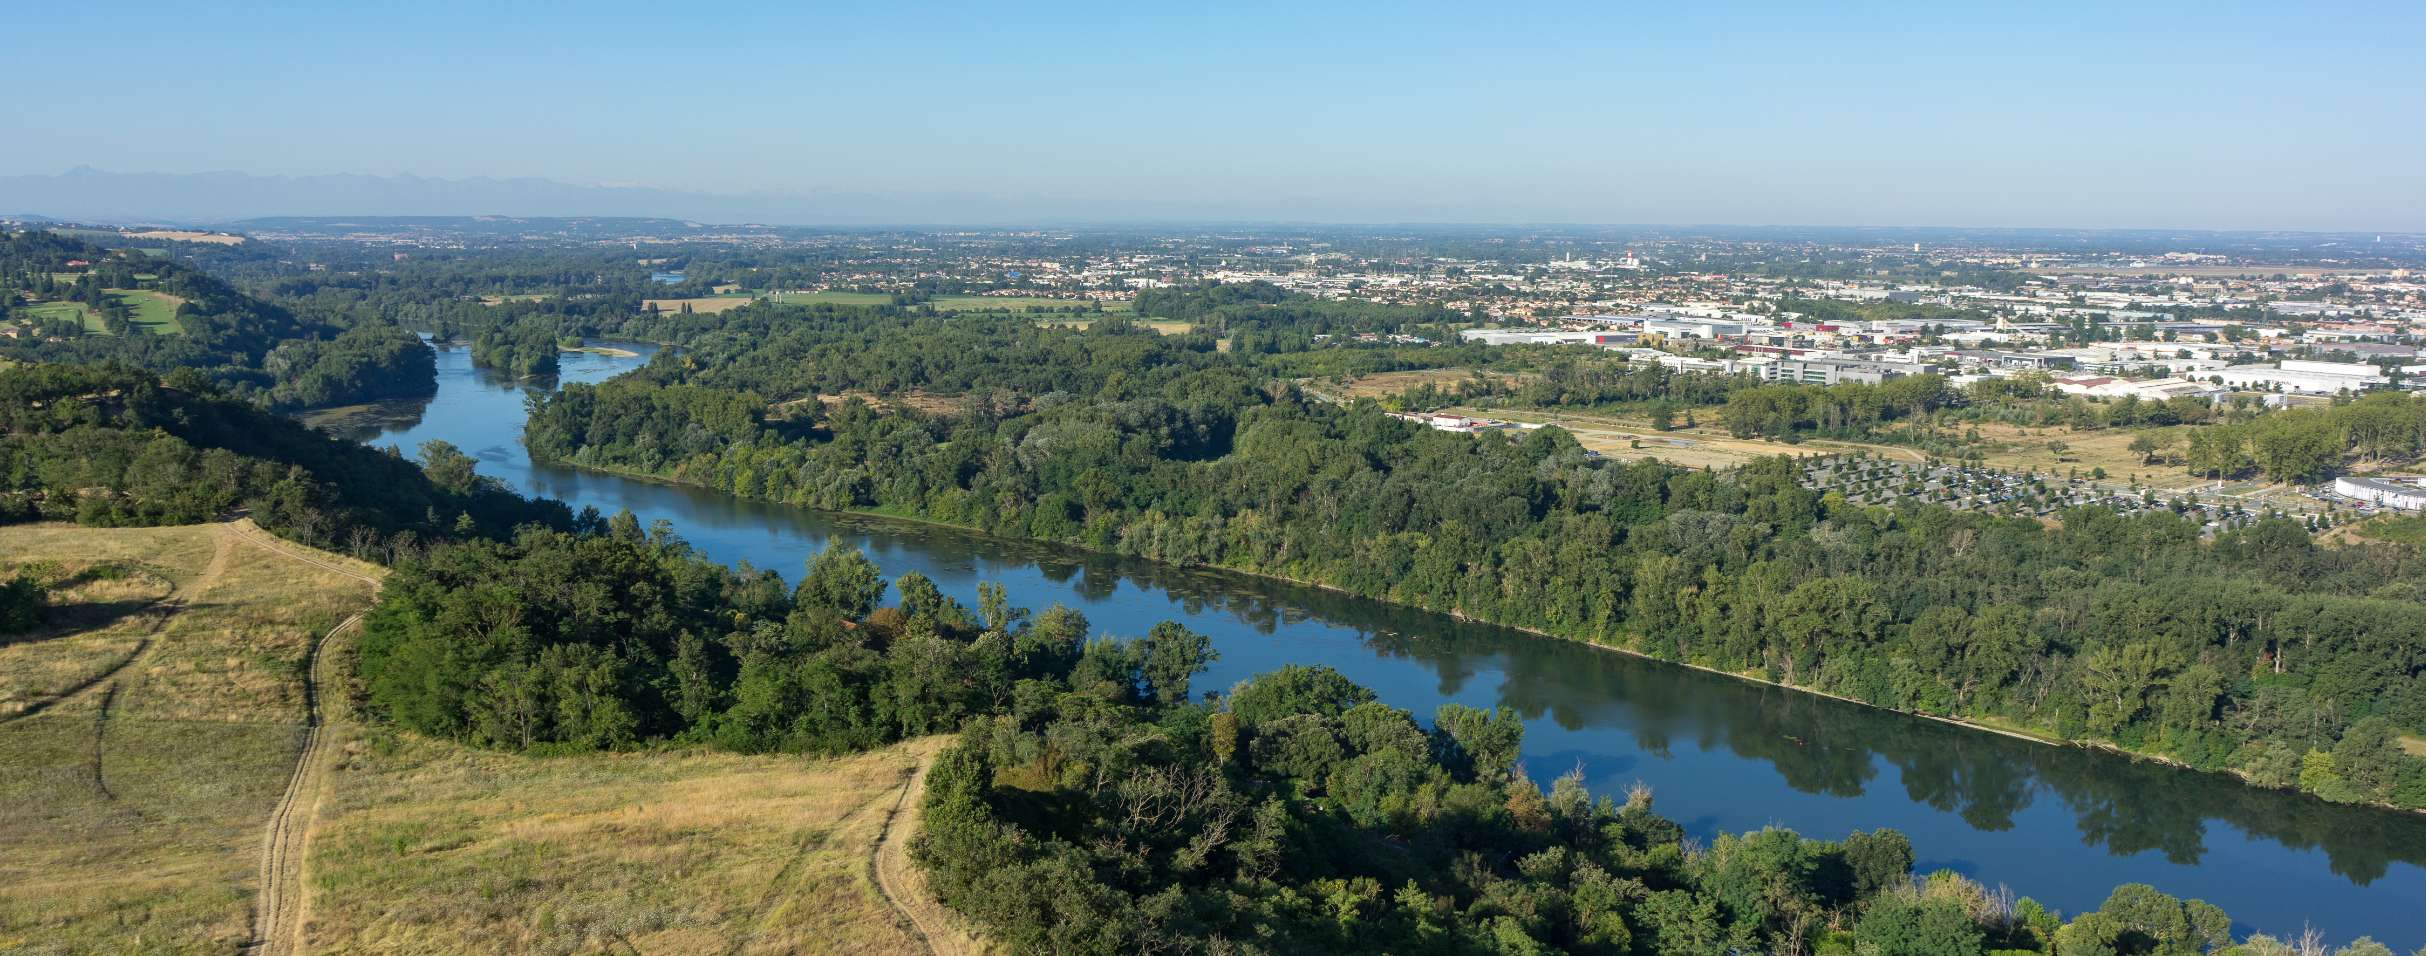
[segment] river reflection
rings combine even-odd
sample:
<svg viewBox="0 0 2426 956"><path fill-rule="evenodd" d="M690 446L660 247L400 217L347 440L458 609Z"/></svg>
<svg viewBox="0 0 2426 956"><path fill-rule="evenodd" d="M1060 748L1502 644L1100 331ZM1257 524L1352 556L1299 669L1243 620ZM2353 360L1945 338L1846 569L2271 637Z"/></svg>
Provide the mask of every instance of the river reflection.
<svg viewBox="0 0 2426 956"><path fill-rule="evenodd" d="M1925 868L1950 868L2071 912L2094 908L2116 883L2137 881L2225 907L2247 932L2294 933L2311 924L2342 940L2366 933L2405 950L2426 943L2426 817L2336 805L2107 754L2012 739L1286 583L1170 567L917 525L819 513L617 477L531 465L519 444L525 386L473 370L462 350L441 350L439 394L353 422L365 440L408 448L439 437L478 457L482 471L524 491L610 512L627 507L645 522L665 518L706 557L797 575L805 559L832 538L863 548L889 575L917 569L971 605L978 581L1002 581L1016 600L1038 608L1057 601L1083 610L1099 631L1132 636L1167 618L1212 636L1221 657L1201 686L1220 687L1285 663L1326 664L1375 689L1387 702L1427 715L1443 702L1513 709L1528 720L1524 767L1542 780L1580 767L1596 791L1617 792L1638 781L1652 785L1660 809L1703 838L1777 823L1820 838L1888 825L1911 835ZM568 353L563 378L595 382L644 360Z"/></svg>

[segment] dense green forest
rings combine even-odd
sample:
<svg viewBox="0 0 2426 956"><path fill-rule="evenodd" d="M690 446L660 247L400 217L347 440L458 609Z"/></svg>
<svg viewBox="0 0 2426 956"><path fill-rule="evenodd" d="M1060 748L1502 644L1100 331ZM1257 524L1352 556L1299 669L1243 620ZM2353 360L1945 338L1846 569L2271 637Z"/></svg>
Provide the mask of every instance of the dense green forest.
<svg viewBox="0 0 2426 956"><path fill-rule="evenodd" d="M2192 474L2228 479L2257 473L2277 481L2312 481L2331 476L2350 463L2415 462L2426 449L2426 397L2396 392L2380 392L2322 408L2289 409L2193 432L2186 441L2185 465Z"/></svg>
<svg viewBox="0 0 2426 956"><path fill-rule="evenodd" d="M363 324L346 330L330 340L288 340L265 354L261 369L270 376L269 405L280 409L311 408L431 394L435 388L436 355L418 336L400 327Z"/></svg>
<svg viewBox="0 0 2426 956"><path fill-rule="evenodd" d="M2198 527L2171 515L2066 514L2060 527L1915 505L1891 510L1846 506L1799 487L1785 461L1754 465L1728 477L1594 458L1553 428L1518 439L1436 433L1364 408L1311 401L1273 373L1288 358L1213 351L1199 340L1105 322L1085 331L998 327L915 316L762 307L737 330L707 333L626 379L560 391L535 410L526 439L536 458L645 474L808 507L870 510L1165 561L1274 575L1921 712L2006 723L2074 740L2095 740L2338 800L2426 807L2426 761L2404 753L2399 739L2426 731L2426 573L2415 550L2387 545L2322 550L2290 522L2271 522L2202 541ZM950 415L810 400L850 390L951 397Z"/></svg>
<svg viewBox="0 0 2426 956"><path fill-rule="evenodd" d="M495 369L521 377L550 376L558 372L560 343L553 329L537 324L497 324L481 329L471 338L469 353L475 366Z"/></svg>
<svg viewBox="0 0 2426 956"><path fill-rule="evenodd" d="M508 256L501 263L456 262L438 266L417 263L396 271L325 272L261 283L262 293L273 301L316 313L343 316L352 323L389 325L428 334L441 341L469 343L474 364L519 376L554 375L561 342L589 337L654 338L640 311L641 281L616 282L589 260L528 262Z"/></svg>
<svg viewBox="0 0 2426 956"><path fill-rule="evenodd" d="M508 542L482 541L446 548L399 568L364 627L361 664L375 709L406 726L428 733L513 749L614 748L654 739L690 740L743 751L841 753L912 736L954 730L969 716L1006 709L1016 695L1053 687L1074 668L1129 654L1128 645L1083 646L1085 620L1058 608L1031 619L991 599L974 614L913 574L889 586L901 597L894 608L876 606L888 584L857 551L822 554L796 590L769 571L727 568L695 557L664 527L644 531L624 513L601 534L579 535L533 529Z"/></svg>
<svg viewBox="0 0 2426 956"><path fill-rule="evenodd" d="M472 458L440 442L422 449L425 469L394 454L335 438L220 391L198 372L182 372L166 381L143 371L122 367L34 364L0 369L0 521L65 520L104 526L193 523L246 509L263 526L298 541L366 557L409 555L434 542L465 536L502 536L527 523L569 529L583 522L558 502L532 502L474 475Z"/></svg>
<svg viewBox="0 0 2426 956"><path fill-rule="evenodd" d="M530 529L513 539L449 544L398 566L364 627L359 664L373 714L425 733L531 754L644 746L663 741L750 752L844 753L919 734L960 733L930 772L916 854L941 899L1016 952L1817 953L2291 954L2284 944L2260 936L2234 945L2224 912L2139 885L2119 886L2099 909L2066 918L2026 899L2013 901L1949 871L1913 879L1917 849L1896 831L1855 832L1832 842L1773 828L1696 845L1641 792L1594 798L1572 773L1545 790L1515 769L1524 728L1513 713L1446 705L1425 725L1326 668L1282 668L1226 690L1196 686L1210 641L1168 621L1127 639L1090 638L1085 618L1061 606L1031 613L990 583L970 610L914 572L889 583L856 550L819 553L795 588L764 570L724 567L695 556L666 525L643 530L627 513L583 534ZM2362 941L2349 956L2388 952Z"/></svg>
<svg viewBox="0 0 2426 956"><path fill-rule="evenodd" d="M1148 706L1079 687L1044 706L975 722L930 771L917 854L940 898L1018 952L1182 952L1599 953L1689 956L1733 952L1971 956L1990 953L2289 953L2278 941L2257 937L2236 949L2223 911L2135 884L2116 888L2100 908L2065 921L2033 900L2005 898L1949 870L1913 880L1914 846L1887 828L1824 842L1777 828L1720 837L1704 849L1687 842L1683 828L1653 812L1648 790L1595 800L1574 772L1548 789L1511 770L1524 730L1511 714L1445 705L1427 727L1326 668L1287 668L1252 679L1213 703Z"/></svg>
<svg viewBox="0 0 2426 956"><path fill-rule="evenodd" d="M1253 354L1301 352L1312 346L1318 337L1366 332L1387 333L1425 332L1438 341L1450 338L1449 325L1469 317L1437 307L1416 308L1346 300L1324 300L1288 293L1268 283L1214 283L1197 286L1141 290L1133 308L1137 314L1191 323L1215 335L1229 335L1234 351Z"/></svg>
<svg viewBox="0 0 2426 956"><path fill-rule="evenodd" d="M344 321L344 317L263 302L179 261L102 248L49 233L28 231L0 236L0 313L18 309L27 335L0 339L0 358L77 363L117 362L162 374L184 369L202 372L226 389L285 409L424 395L432 392L434 359L414 336L398 327ZM127 320L125 299L134 293L175 301L170 328L144 331ZM36 320L26 302L70 302L102 316L104 328L95 331L74 320Z"/></svg>

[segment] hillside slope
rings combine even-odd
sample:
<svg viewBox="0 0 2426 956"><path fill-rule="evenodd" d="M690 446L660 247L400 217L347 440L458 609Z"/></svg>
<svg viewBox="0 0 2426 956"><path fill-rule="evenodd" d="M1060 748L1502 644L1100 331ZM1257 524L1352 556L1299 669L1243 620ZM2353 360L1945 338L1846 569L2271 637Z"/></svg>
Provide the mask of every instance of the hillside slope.
<svg viewBox="0 0 2426 956"><path fill-rule="evenodd" d="M235 392L281 407L306 407L426 394L434 388L434 355L413 334L399 327L365 325L350 328L332 318L296 312L248 295L189 265L127 249L113 250L49 232L29 231L0 236L0 356L27 361L123 363L163 375L190 369Z"/></svg>

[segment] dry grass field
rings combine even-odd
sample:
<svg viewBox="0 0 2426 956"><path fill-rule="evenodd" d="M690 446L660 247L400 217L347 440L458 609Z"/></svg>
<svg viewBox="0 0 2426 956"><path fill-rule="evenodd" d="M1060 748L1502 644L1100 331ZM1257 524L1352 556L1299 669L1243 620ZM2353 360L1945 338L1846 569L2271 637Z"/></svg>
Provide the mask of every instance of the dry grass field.
<svg viewBox="0 0 2426 956"><path fill-rule="evenodd" d="M793 290L787 291L780 290L768 293L769 297L786 304L825 304L859 306L889 304L894 298L888 294L826 290L804 291Z"/></svg>
<svg viewBox="0 0 2426 956"><path fill-rule="evenodd" d="M0 719L0 829L0 953L229 952L246 940L264 823L288 778L302 741L302 661L313 639L367 601L365 584L268 551L214 525L139 530L32 525L0 527L0 565L38 565L38 573L74 577L104 567L128 572L70 587L55 596L50 626L0 646L0 673L9 674L10 715Z"/></svg>
<svg viewBox="0 0 2426 956"><path fill-rule="evenodd" d="M916 825L909 783L946 737L830 760L678 751L533 757L474 750L359 720L354 689L323 682L323 739L333 750L302 859L301 951L388 953L903 953L983 951L924 892L899 850ZM0 644L0 806L0 953L232 953L249 938L264 832L304 741L302 670L311 641L369 600L365 582L295 559L222 525L122 530L27 524L0 528L0 574L24 568L60 583L44 628ZM351 674L351 636L331 639L324 674ZM278 548L355 571L375 568L280 542Z"/></svg>
<svg viewBox="0 0 2426 956"><path fill-rule="evenodd" d="M2102 466L2107 474L2101 485L2127 493L2134 483L2162 494L2195 492L2204 500L2226 495L2254 508L2273 507L2296 512L2315 511L2319 504L2288 485L2245 480L2217 484L2188 475L2178 464L2149 465L2127 447L2139 431L2115 429L2076 432L2061 428L2027 429L2001 424L1978 425L1986 468L2066 477L2076 471L2085 478ZM1624 461L1648 456L1680 467L1726 469L1763 456L1862 452L1889 459L1918 462L1928 458L1921 450L1901 445L1814 439L1793 443L1757 438L1735 438L1715 424L1715 410L1703 410L1696 426L1657 433L1645 420L1623 416L1516 409L1460 408L1448 409L1454 413L1518 422L1555 424L1571 432L1584 447ZM2152 430L2172 438L2178 455L2190 425Z"/></svg>
<svg viewBox="0 0 2426 956"><path fill-rule="evenodd" d="M653 308L661 312L678 313L686 307L693 313L712 314L742 307L758 300L755 296L745 294L687 298L653 299L644 300L643 309Z"/></svg>
<svg viewBox="0 0 2426 956"><path fill-rule="evenodd" d="M1095 319L1068 314L1039 314L1038 321L1043 326L1082 329L1091 327ZM1137 325L1151 329L1161 335L1175 335L1184 334L1194 328L1193 323L1163 319L1137 320ZM1223 343L1226 350L1227 339Z"/></svg>
<svg viewBox="0 0 2426 956"><path fill-rule="evenodd" d="M1455 367L1447 368L1383 372L1355 377L1343 385L1328 381L1316 381L1308 384L1322 393L1347 401L1368 397L1379 399L1428 384L1445 389L1473 379L1477 373L1474 369ZM1518 383L1526 380L1524 375L1503 375L1499 373L1484 373L1500 381Z"/></svg>
<svg viewBox="0 0 2426 956"><path fill-rule="evenodd" d="M881 396L865 391L855 391L838 394L819 394L815 399L827 410L838 408L851 399L856 398L882 413L896 404L923 415L936 416L949 415L961 412L964 400L958 396L939 395L917 390L910 390L897 395ZM798 405L799 400L784 405Z"/></svg>
<svg viewBox="0 0 2426 956"><path fill-rule="evenodd" d="M2179 456L2187 444L2188 434L2198 426L2180 425L2148 429L2109 428L2078 432L2063 427L2025 428L1999 423L1986 423L1974 426L1980 435L1986 465L1996 469L2061 475L2076 470L2085 474L2102 467L2113 482L2126 483L2136 479L2145 487L2188 489L2202 484L2177 464L2148 464L2127 446L2143 433L2169 444L2172 453Z"/></svg>
<svg viewBox="0 0 2426 956"><path fill-rule="evenodd" d="M2189 474L2178 461L2197 425L2180 425L2146 429L2111 428L2077 432L2062 427L2026 428L1996 423L1978 425L1985 466L2002 470L2067 476L2076 470L2085 476L2102 467L2106 473L2105 485L2127 490L2135 483L2139 488L2155 490L2160 495L2195 493L2204 500L2226 495L2251 508L2271 507L2297 513L2320 510L2320 502L2303 496L2295 486L2252 478L2218 483ZM2127 447L2139 435L2156 437L2174 460L2150 465Z"/></svg>
<svg viewBox="0 0 2426 956"><path fill-rule="evenodd" d="M1828 454L1859 450L1906 460L1921 460L1920 453L1898 447L1820 440L1789 443L1759 439L1737 439L1705 422L1664 432L1653 430L1647 420L1610 415L1565 413L1522 409L1480 409L1459 407L1446 410L1450 413L1517 422L1555 425L1573 434L1580 445L1614 459L1631 461L1648 456L1680 467L1726 469L1768 456Z"/></svg>
<svg viewBox="0 0 2426 956"><path fill-rule="evenodd" d="M228 234L182 230L156 229L124 233L127 238L191 242L234 246L243 244L248 240L242 236Z"/></svg>
<svg viewBox="0 0 2426 956"><path fill-rule="evenodd" d="M676 751L531 757L480 751L359 724L345 747L313 844L305 916L307 951L362 953L924 953L928 948L879 892L874 870L878 844L913 772L949 739L935 738L831 760Z"/></svg>
<svg viewBox="0 0 2426 956"><path fill-rule="evenodd" d="M215 554L213 536L192 534L191 529L130 529L78 548L58 547L53 529L20 526L0 533L0 577L24 570L53 583L52 612L37 631L10 637L0 647L0 720L46 704L110 671L149 638L173 611L160 603L203 572Z"/></svg>

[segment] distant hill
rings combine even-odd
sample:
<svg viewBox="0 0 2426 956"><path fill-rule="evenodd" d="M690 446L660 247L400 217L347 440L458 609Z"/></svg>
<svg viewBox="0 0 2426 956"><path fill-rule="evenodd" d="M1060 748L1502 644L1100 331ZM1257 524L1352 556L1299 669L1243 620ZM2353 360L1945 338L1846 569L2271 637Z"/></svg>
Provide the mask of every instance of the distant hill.
<svg viewBox="0 0 2426 956"><path fill-rule="evenodd" d="M479 534L502 536L525 522L569 528L573 515L558 501L532 501L474 475L472 460L453 450L424 456L443 463L436 478L400 456L327 434L210 387L175 387L144 371L117 366L34 364L0 368L0 524L26 520L72 520L95 525L177 524L204 521L241 507L282 536L316 546L340 546L357 526L385 540L408 530L423 540Z"/></svg>
<svg viewBox="0 0 2426 956"><path fill-rule="evenodd" d="M288 239L344 239L363 236L459 241L513 241L534 239L584 241L638 237L676 239L715 235L784 235L810 232L800 227L762 225L717 225L682 219L602 216L558 217L532 217L501 215L463 216L274 216L229 222L223 227L251 235Z"/></svg>
<svg viewBox="0 0 2426 956"><path fill-rule="evenodd" d="M0 232L0 358L27 362L122 363L163 375L184 371L199 372L228 389L281 408L302 408L426 394L435 387L433 353L408 330L379 324L351 325L338 313L298 312L252 296L191 265L126 249L114 249L48 231Z"/></svg>

